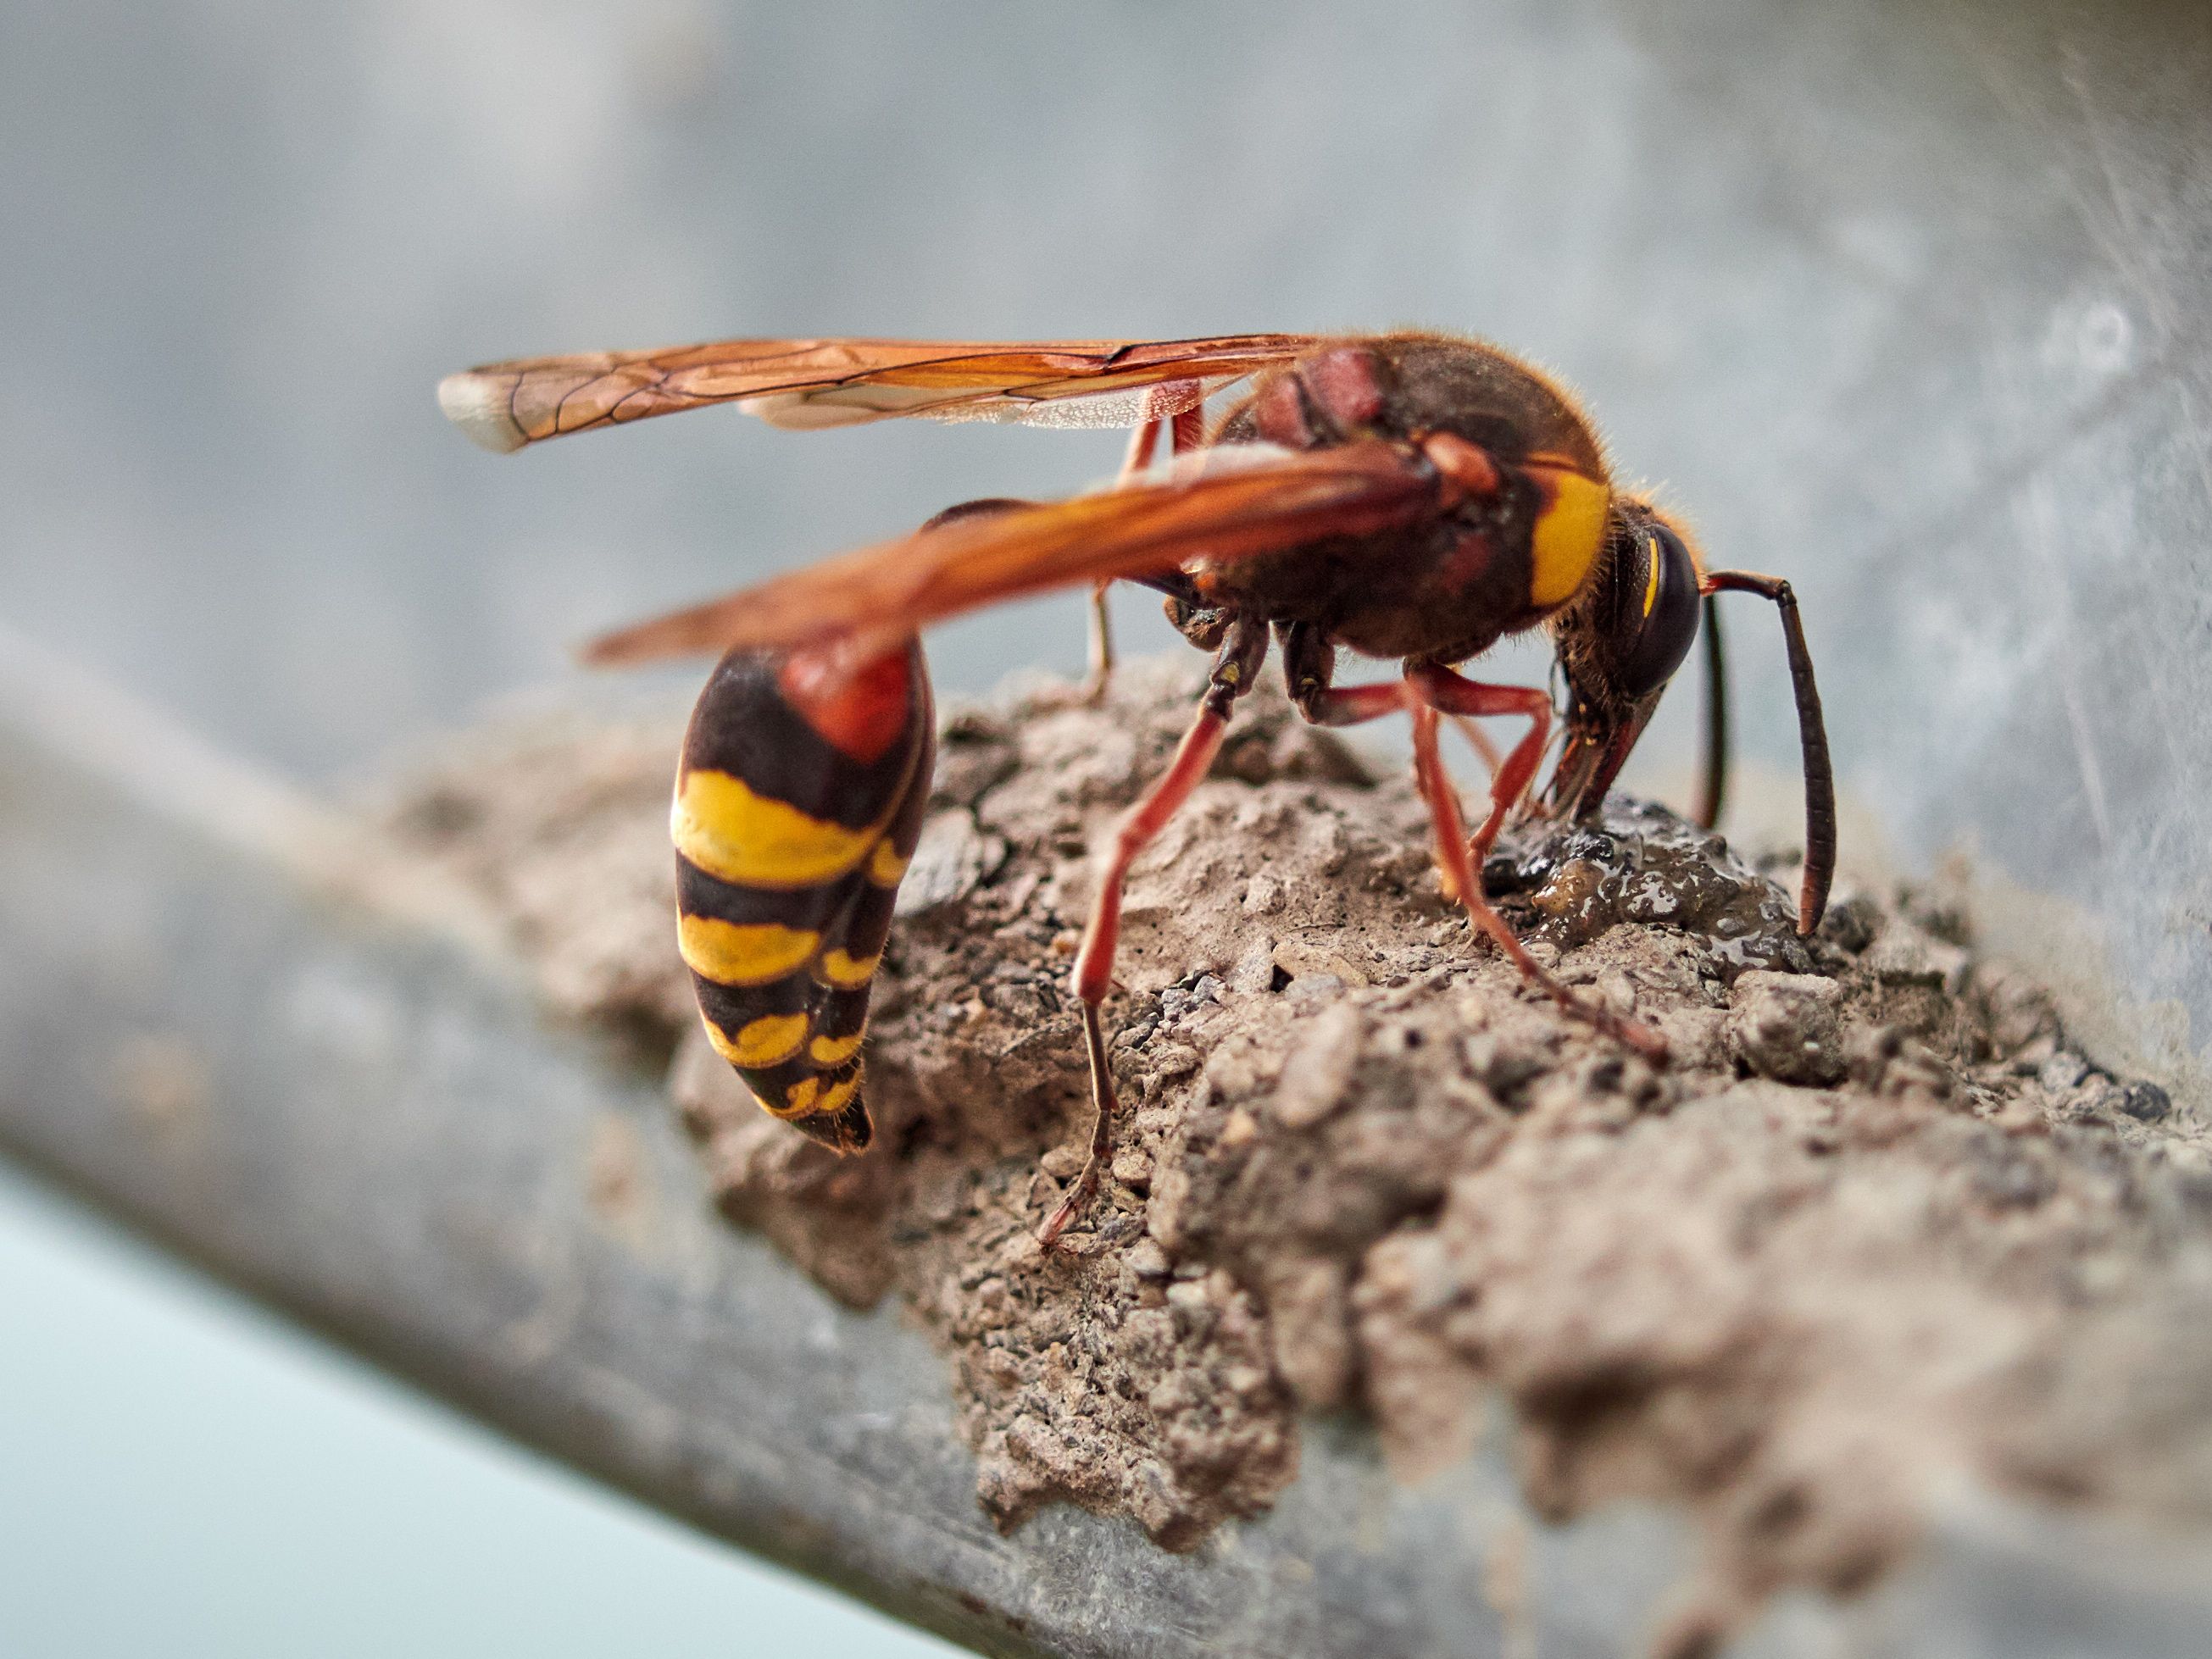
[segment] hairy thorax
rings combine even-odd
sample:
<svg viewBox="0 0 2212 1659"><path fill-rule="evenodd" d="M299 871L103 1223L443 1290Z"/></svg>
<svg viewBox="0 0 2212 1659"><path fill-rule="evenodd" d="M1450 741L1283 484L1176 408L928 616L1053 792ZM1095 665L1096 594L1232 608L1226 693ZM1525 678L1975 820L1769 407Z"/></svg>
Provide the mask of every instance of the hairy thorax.
<svg viewBox="0 0 2212 1659"><path fill-rule="evenodd" d="M1371 656L1458 661L1537 623L1567 595L1547 591L1554 568L1568 567L1567 586L1577 586L1588 558L1547 545L1547 523L1557 524L1558 474L1565 470L1604 507L1604 464L1589 428L1563 394L1534 373L1480 347L1444 337L1405 336L1328 348L1262 380L1214 434L1219 444L1264 442L1296 449L1324 447L1367 435L1410 441L1439 431L1462 437L1495 459L1503 478L1495 494L1470 497L1428 524L1366 537L1332 538L1199 574L1199 585L1212 600L1284 623L1312 623L1334 642Z"/></svg>

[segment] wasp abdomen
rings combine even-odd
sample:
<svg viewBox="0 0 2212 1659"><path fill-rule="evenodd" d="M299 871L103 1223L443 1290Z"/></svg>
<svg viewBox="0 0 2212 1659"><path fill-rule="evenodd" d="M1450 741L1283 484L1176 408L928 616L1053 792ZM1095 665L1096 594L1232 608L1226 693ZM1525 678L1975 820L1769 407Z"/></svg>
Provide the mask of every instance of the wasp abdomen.
<svg viewBox="0 0 2212 1659"><path fill-rule="evenodd" d="M732 652L720 662L699 700L687 732L671 818L678 862L680 952L692 973L708 1037L767 1110L841 1153L863 1150L872 1131L862 1096L862 1041L872 978L888 933L897 886L920 834L934 750L931 692L918 641L853 664L833 651Z"/></svg>

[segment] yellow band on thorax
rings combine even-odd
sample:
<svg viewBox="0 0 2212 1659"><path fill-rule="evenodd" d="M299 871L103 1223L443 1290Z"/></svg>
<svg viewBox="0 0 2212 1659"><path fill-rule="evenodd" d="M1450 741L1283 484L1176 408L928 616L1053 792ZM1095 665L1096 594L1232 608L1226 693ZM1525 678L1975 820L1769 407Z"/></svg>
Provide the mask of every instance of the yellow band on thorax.
<svg viewBox="0 0 2212 1659"><path fill-rule="evenodd" d="M1541 473L1549 497L1535 521L1531 538L1531 604L1547 608L1563 604L1577 592L1593 566L1603 543L1610 503L1608 486L1566 468L1532 467L1528 471Z"/></svg>

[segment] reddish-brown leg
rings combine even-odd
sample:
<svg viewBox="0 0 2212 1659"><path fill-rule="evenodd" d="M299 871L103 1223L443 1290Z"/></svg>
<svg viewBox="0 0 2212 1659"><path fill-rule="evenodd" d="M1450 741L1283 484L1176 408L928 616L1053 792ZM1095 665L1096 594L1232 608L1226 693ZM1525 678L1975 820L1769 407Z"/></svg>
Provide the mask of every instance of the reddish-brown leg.
<svg viewBox="0 0 2212 1659"><path fill-rule="evenodd" d="M1093 585L1090 613L1088 670L1082 693L1085 702L1095 704L1104 697L1115 661L1108 599L1109 583L1101 582ZM1167 420L1147 421L1133 429L1116 483L1118 488L1137 479L1150 468Z"/></svg>
<svg viewBox="0 0 2212 1659"><path fill-rule="evenodd" d="M1445 874L1475 925L1487 933L1528 980L1547 993L1563 1011L1662 1064L1668 1053L1664 1040L1650 1028L1579 998L1538 963L1482 893L1456 797L1443 769L1437 738L1437 712L1416 690L1410 699L1417 785L1430 807Z"/></svg>
<svg viewBox="0 0 2212 1659"><path fill-rule="evenodd" d="M1506 817L1529 787L1548 741L1553 711L1548 693L1534 688L1492 685L1470 681L1439 664L1420 664L1408 670L1407 680L1419 701L1443 713L1461 716L1524 714L1531 720L1529 730L1493 772L1491 810L1468 846L1473 863L1478 870L1486 857Z"/></svg>
<svg viewBox="0 0 2212 1659"><path fill-rule="evenodd" d="M1308 692L1300 701L1300 707L1309 722L1325 726L1343 727L1364 723L1409 706L1403 682L1393 682L1346 687L1329 686Z"/></svg>
<svg viewBox="0 0 2212 1659"><path fill-rule="evenodd" d="M1040 1244L1049 1248L1083 1211L1096 1191L1110 1150L1112 1120L1116 1103L1099 1008L1111 987L1124 884L1131 862L1167 823L1208 771L1221 744L1234 701L1249 689L1265 654L1268 637L1266 626L1237 619L1220 650L1198 715L1183 738L1168 769L1127 814L1116 829L1073 970L1072 985L1081 1007L1095 1114L1087 1160L1076 1181L1035 1234Z"/></svg>
<svg viewBox="0 0 2212 1659"><path fill-rule="evenodd" d="M1405 707L1412 714L1416 782L1431 812L1444 884L1527 979L1546 992L1564 1011L1658 1062L1665 1061L1665 1041L1648 1028L1578 998L1537 963L1483 894L1456 794L1445 771L1437 739L1438 714L1426 691L1411 679L1352 687L1332 687L1316 672L1299 686L1297 702L1307 719L1319 725L1340 726L1361 723Z"/></svg>
<svg viewBox="0 0 2212 1659"><path fill-rule="evenodd" d="M1452 718L1454 724L1478 755L1494 781L1504 763L1504 757L1487 732L1470 717L1455 714Z"/></svg>
<svg viewBox="0 0 2212 1659"><path fill-rule="evenodd" d="M1102 701L1107 690L1115 660L1108 597L1110 584L1100 581L1092 586L1089 617L1087 670L1082 692L1082 701L1093 705Z"/></svg>

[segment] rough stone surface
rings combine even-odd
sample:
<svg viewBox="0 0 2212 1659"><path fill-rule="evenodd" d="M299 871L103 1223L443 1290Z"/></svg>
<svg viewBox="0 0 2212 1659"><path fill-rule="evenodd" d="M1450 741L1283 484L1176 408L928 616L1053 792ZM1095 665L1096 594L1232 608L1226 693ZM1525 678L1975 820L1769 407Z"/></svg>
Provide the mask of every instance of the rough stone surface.
<svg viewBox="0 0 2212 1659"><path fill-rule="evenodd" d="M1296 1473L1300 1408L1370 1413L1393 1465L1413 1479L1471 1444L1486 1388L1515 1407L1526 1493L1547 1515L1634 1495L1688 1505L1705 1522L1706 1559L1660 1645L1693 1654L1778 1586L1859 1587L1907 1547L1929 1493L1961 1476L2026 1495L2195 1522L2212 1522L2212 1136L2202 1111L2079 1051L2038 987L1977 954L1959 909L1939 890L1844 893L1813 940L1794 937L1790 899L1718 841L1656 809L1622 804L1595 827L1531 826L1490 860L1485 882L1563 979L1663 1030L1674 1060L1657 1069L1562 1018L1470 933L1437 892L1419 805L1402 780L1370 781L1334 739L1299 726L1272 690L1250 699L1212 778L1133 872L1110 1042L1125 1106L1110 1179L1065 1253L1040 1255L1028 1235L1080 1163L1085 1073L1065 973L1090 891L1089 848L1170 752L1194 684L1181 668L1131 665L1097 711L1052 690L951 715L918 894L886 957L869 1045L878 1151L843 1163L762 1115L690 1030L660 830L673 730L520 735L422 781L396 821L506 907L562 1007L682 1033L671 1082L730 1216L763 1231L846 1301L901 1295L951 1352L987 1508L1005 1526L1057 1499L1132 1516L1170 1548L1265 1505Z"/></svg>

